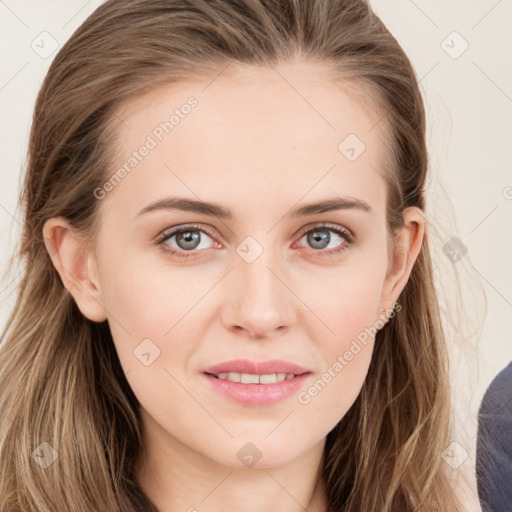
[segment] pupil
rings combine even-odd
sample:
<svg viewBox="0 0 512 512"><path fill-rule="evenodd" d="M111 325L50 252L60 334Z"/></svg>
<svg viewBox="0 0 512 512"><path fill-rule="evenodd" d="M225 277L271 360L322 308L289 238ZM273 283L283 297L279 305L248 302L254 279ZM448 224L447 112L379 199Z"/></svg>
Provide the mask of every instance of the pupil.
<svg viewBox="0 0 512 512"><path fill-rule="evenodd" d="M326 230L321 231L315 231L311 233L308 241L313 247L318 248L325 248L329 244L330 238L330 233Z"/></svg>
<svg viewBox="0 0 512 512"><path fill-rule="evenodd" d="M196 231L187 231L185 232L178 233L176 238L179 246L180 244L180 248L187 250L188 249L195 249L198 244L200 240L200 234Z"/></svg>

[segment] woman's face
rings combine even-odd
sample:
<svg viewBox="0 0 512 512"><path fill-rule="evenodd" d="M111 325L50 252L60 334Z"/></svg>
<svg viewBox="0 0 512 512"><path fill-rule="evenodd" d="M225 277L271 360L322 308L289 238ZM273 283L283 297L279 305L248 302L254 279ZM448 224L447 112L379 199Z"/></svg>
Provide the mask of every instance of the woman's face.
<svg viewBox="0 0 512 512"><path fill-rule="evenodd" d="M120 119L117 156L109 175L118 174L95 193L100 201L101 225L87 268L98 300L75 295L82 312L93 320L108 319L121 364L140 404L145 430L220 463L241 468L260 457L258 467L276 467L318 446L356 400L366 376L372 355L375 328L382 328L383 308L389 313L408 277L410 263L392 265L388 259L385 214L386 188L382 177L385 141L377 123L381 114L360 103L352 88L326 80L324 67L291 64L274 69L242 68L236 77L226 72L207 80L173 85L130 101L118 114ZM309 373L274 384L237 383L204 374L207 368L242 358L256 363L277 360L298 365ZM295 373L279 367L260 369L260 374ZM387 277L388 266L399 269ZM318 202L332 205L305 208ZM187 228L183 234L172 233L177 228Z"/></svg>

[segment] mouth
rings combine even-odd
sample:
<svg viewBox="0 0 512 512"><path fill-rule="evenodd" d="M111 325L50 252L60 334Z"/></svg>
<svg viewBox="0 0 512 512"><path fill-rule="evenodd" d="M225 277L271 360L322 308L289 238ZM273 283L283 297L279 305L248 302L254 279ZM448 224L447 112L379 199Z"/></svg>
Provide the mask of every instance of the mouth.
<svg viewBox="0 0 512 512"><path fill-rule="evenodd" d="M257 383L256 378L262 377L261 383L273 383L274 374L278 382L293 378L288 375L297 376L309 372L309 369L303 367L288 361L280 360L255 361L247 359L237 359L228 361L203 369L204 373L213 375L220 379L227 379L234 382ZM246 380L236 380L239 376Z"/></svg>
<svg viewBox="0 0 512 512"><path fill-rule="evenodd" d="M235 372L222 372L218 374L207 372L202 373L208 387L230 402L235 402L246 407L267 407L280 402L295 395L304 387L313 374L308 371L298 375L291 373L280 372L271 374L250 374Z"/></svg>
<svg viewBox="0 0 512 512"><path fill-rule="evenodd" d="M274 384L288 380L294 379L298 374L282 372L265 374L254 374L234 372L222 372L217 374L213 373L203 372L207 375L210 375L211 377L232 382L246 384L250 384L267 385Z"/></svg>

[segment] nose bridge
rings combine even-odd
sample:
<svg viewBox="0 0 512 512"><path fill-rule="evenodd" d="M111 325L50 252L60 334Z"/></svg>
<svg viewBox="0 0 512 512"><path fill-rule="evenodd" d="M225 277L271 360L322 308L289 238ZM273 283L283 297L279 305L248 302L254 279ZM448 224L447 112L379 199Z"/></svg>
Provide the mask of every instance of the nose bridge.
<svg viewBox="0 0 512 512"><path fill-rule="evenodd" d="M250 236L237 247L237 254L234 271L232 275L233 288L232 295L229 299L229 316L227 320L229 328L242 328L257 336L267 336L277 329L289 326L293 320L293 295L284 283L286 279L283 263L279 261L278 252L269 247L264 247Z"/></svg>

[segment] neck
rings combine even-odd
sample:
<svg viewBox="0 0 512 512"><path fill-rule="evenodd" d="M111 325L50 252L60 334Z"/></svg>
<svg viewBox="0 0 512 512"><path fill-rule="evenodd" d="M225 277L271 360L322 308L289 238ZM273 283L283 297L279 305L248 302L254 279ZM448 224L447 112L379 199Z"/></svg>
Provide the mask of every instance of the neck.
<svg viewBox="0 0 512 512"><path fill-rule="evenodd" d="M188 447L162 429L143 414L145 421L143 446L135 467L135 475L143 491L160 512L212 512L220 510L242 510L249 512L278 509L283 512L326 512L323 481L320 477L325 439L297 458L285 464L277 466L257 465L251 468L232 467L214 460Z"/></svg>

